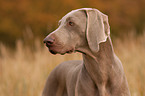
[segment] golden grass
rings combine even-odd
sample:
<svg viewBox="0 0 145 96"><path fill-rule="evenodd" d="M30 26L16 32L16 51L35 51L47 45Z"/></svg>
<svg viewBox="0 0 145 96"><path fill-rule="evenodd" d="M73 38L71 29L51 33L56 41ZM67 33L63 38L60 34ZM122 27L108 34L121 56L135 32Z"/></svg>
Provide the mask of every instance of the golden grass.
<svg viewBox="0 0 145 96"><path fill-rule="evenodd" d="M116 40L115 45L114 43L115 47L115 51L117 55L118 55L122 62L124 68L125 74L126 74L129 85L129 86L132 96L145 96L145 33L144 35L137 38L136 38L132 36L129 37L121 41L120 40Z"/></svg>
<svg viewBox="0 0 145 96"><path fill-rule="evenodd" d="M23 44L19 39L17 42L17 46L15 51L10 49L2 44L0 44L0 96L41 96L42 91L46 80L48 76L50 71L58 64L64 61L81 59L81 55L77 53L69 55L63 55L65 56L59 55L54 55L50 54L46 47L42 46L41 45L39 40L35 40L34 48L33 53L28 46L23 46ZM114 44L114 49L117 55L121 60L123 64L124 68L128 81L130 89L132 96L145 96L145 35L138 38L134 38L133 36L123 40L115 40L113 44Z"/></svg>

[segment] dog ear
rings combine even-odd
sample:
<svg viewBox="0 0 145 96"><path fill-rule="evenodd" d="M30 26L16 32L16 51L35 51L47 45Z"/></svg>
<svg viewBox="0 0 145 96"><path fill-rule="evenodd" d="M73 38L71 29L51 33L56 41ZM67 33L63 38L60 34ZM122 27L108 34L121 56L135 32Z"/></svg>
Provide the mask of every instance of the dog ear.
<svg viewBox="0 0 145 96"><path fill-rule="evenodd" d="M98 52L99 50L99 44L102 42L106 42L108 35L109 37L110 31L110 27L108 21L108 16L102 13L96 9L92 9L88 8L90 9L86 9L87 23L86 31L86 35L88 43L89 46L93 53L94 52Z"/></svg>

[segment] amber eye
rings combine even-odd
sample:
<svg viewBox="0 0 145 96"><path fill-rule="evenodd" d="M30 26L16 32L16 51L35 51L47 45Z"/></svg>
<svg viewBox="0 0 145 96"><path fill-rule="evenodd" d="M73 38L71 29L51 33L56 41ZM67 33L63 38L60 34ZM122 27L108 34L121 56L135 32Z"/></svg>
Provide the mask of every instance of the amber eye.
<svg viewBox="0 0 145 96"><path fill-rule="evenodd" d="M69 25L72 26L75 24L71 21L69 21Z"/></svg>

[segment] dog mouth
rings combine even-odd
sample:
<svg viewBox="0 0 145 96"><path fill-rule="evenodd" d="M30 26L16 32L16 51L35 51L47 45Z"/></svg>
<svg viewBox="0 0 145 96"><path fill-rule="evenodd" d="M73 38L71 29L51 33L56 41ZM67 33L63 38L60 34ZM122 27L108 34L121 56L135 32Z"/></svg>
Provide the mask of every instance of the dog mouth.
<svg viewBox="0 0 145 96"><path fill-rule="evenodd" d="M54 48L48 47L50 53L56 55L56 54L60 54L63 55L67 53L68 54L70 54L74 52L74 49L73 48L69 50L65 51L58 50Z"/></svg>
<svg viewBox="0 0 145 96"><path fill-rule="evenodd" d="M64 52L57 52L53 50L49 50L51 54L55 54L53 55L59 54L63 55L67 53L69 54L73 53L73 50L71 50Z"/></svg>
<svg viewBox="0 0 145 96"><path fill-rule="evenodd" d="M55 54L53 55L57 54L57 52L52 50L49 50L51 54Z"/></svg>
<svg viewBox="0 0 145 96"><path fill-rule="evenodd" d="M66 53L70 53L69 54L73 52L75 50L73 49L66 51Z"/></svg>
<svg viewBox="0 0 145 96"><path fill-rule="evenodd" d="M57 44L54 45L50 44L47 42L46 41L46 46L51 54L55 54L53 55L59 54L63 55L67 53L70 54L73 52L74 52L74 48L70 46L66 48L67 47L63 47L58 44L56 45Z"/></svg>

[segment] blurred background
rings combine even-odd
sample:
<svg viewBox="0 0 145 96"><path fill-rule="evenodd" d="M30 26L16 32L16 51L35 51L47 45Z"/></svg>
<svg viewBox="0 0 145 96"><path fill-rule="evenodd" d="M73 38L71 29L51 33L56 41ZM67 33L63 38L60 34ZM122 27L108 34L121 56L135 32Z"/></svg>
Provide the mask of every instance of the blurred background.
<svg viewBox="0 0 145 96"><path fill-rule="evenodd" d="M55 56L50 54L47 49L43 44L43 38L58 27L58 22L64 15L72 10L80 8L89 7L98 9L105 14L109 15L109 21L111 29L111 35L115 51L118 56L121 60L123 64L124 70L127 77L130 89L132 96L145 96L145 34L145 0L40 0L1 0L0 3L0 96L40 96L44 86L47 77L53 68L60 63L67 60L72 60L81 59L81 55L77 53L70 55L66 55L62 56L58 55Z"/></svg>

